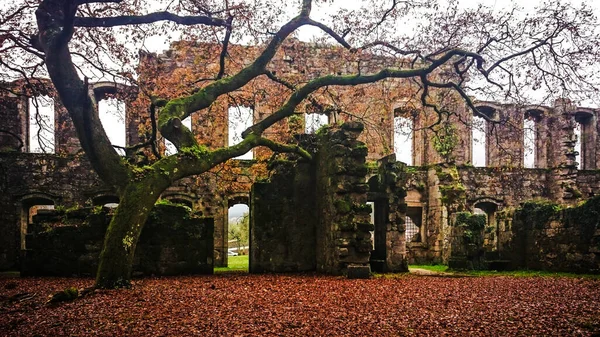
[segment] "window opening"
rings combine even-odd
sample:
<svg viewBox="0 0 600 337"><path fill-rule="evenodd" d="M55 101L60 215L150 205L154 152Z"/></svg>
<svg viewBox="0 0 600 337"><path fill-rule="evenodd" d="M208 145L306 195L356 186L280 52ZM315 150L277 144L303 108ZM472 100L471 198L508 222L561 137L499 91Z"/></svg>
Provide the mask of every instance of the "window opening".
<svg viewBox="0 0 600 337"><path fill-rule="evenodd" d="M486 167L486 120L478 116L474 116L472 124L472 160L473 166L478 167Z"/></svg>
<svg viewBox="0 0 600 337"><path fill-rule="evenodd" d="M536 123L533 117L526 117L524 120L524 138L523 142L524 160L524 168L535 168L536 138Z"/></svg>
<svg viewBox="0 0 600 337"><path fill-rule="evenodd" d="M231 269L236 269L248 271L249 234L249 207L245 204L236 204L228 208L228 248L227 252L228 256L228 267Z"/></svg>
<svg viewBox="0 0 600 337"><path fill-rule="evenodd" d="M575 161L578 165L577 168L580 169L584 169L584 165L583 158L582 153L583 155L582 142L582 124L580 123L576 123L576 125L574 129L574 134L576 138L576 142L574 146L575 156Z"/></svg>
<svg viewBox="0 0 600 337"><path fill-rule="evenodd" d="M253 125L253 109L249 107L241 106L233 106L228 108L228 142L229 146L232 146L238 144L243 141L242 134L246 129ZM234 158L234 159L249 160L253 159L253 151L251 150L244 154Z"/></svg>
<svg viewBox="0 0 600 337"><path fill-rule="evenodd" d="M55 134L54 130L55 116L54 103L53 99L48 96L39 96L30 98L29 99L29 152L34 153L55 153Z"/></svg>
<svg viewBox="0 0 600 337"><path fill-rule="evenodd" d="M310 114L305 114L305 133L308 134L313 134L321 127L329 124L329 116L324 114L312 113Z"/></svg>
<svg viewBox="0 0 600 337"><path fill-rule="evenodd" d="M408 118L399 116L394 118L394 151L396 155L397 160L405 163L409 166L413 164L413 121Z"/></svg>
<svg viewBox="0 0 600 337"><path fill-rule="evenodd" d="M405 234L406 242L421 242L422 240L421 228L422 216L422 207L408 207L405 219L405 226L406 224Z"/></svg>
<svg viewBox="0 0 600 337"><path fill-rule="evenodd" d="M366 203L371 207L370 220L370 222L373 226L374 229L375 221L375 206L374 202L370 201ZM371 236L370 238L371 242L372 250L375 250L375 231L373 230L371 231L370 232Z"/></svg>
<svg viewBox="0 0 600 337"><path fill-rule="evenodd" d="M126 106L124 102L113 97L109 97L99 101L98 106L99 118L105 130L110 141L113 146L126 147L126 135L125 112ZM121 148L114 148L121 156L125 156L125 150Z"/></svg>

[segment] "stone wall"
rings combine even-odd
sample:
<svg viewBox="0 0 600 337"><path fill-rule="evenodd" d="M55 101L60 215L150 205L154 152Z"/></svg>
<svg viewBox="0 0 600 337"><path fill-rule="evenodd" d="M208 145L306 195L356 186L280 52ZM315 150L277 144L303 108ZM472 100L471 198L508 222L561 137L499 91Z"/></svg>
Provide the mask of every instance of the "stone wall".
<svg viewBox="0 0 600 337"><path fill-rule="evenodd" d="M369 201L373 201L374 209L374 247L370 259L372 270L379 272L404 272L408 271L406 252L405 222L407 206L405 202L407 179L407 168L405 164L396 161L393 154L378 161L377 174L369 179Z"/></svg>
<svg viewBox="0 0 600 337"><path fill-rule="evenodd" d="M564 208L550 202L529 202L515 212L511 228L507 229L512 233L512 239L500 252L503 257L510 259L513 268L523 268L539 270L592 273L600 273L600 197L595 197L576 207Z"/></svg>
<svg viewBox="0 0 600 337"><path fill-rule="evenodd" d="M111 217L107 210L98 207L93 209L59 210L48 210L38 212L28 230L27 239L27 248L24 252L21 271L24 276L50 275L57 276L93 276L96 272L105 232ZM134 259L134 275L170 275L193 274L213 274L213 218L196 217L187 207L176 205L157 204L151 213L140 238Z"/></svg>
<svg viewBox="0 0 600 337"><path fill-rule="evenodd" d="M316 238L315 234L318 214L316 208L314 167L310 164L305 162L285 161L276 162L269 182L259 182L254 184L251 191L250 252L249 271L252 273L314 271L316 267Z"/></svg>
<svg viewBox="0 0 600 337"><path fill-rule="evenodd" d="M473 212L477 207L489 213L490 222L486 227L489 233L486 244L490 250L497 250L502 239L504 243L510 240L510 235L504 232L506 225L499 217L505 216L511 221L512 211L524 202L535 199L562 200L560 196L552 195L550 179L553 170L541 169L529 169L510 167L477 167L467 166L437 165L429 167L409 169L406 189L409 195L414 194L421 196L421 204L416 203L423 209L423 227L420 232L422 239L418 242L407 242L407 255L410 263L448 263L452 250L453 225L457 212ZM597 185L598 174L581 174L582 185Z"/></svg>
<svg viewBox="0 0 600 337"><path fill-rule="evenodd" d="M337 275L345 274L352 278L370 276L370 259L372 247L371 234L375 227L370 222L371 207L367 204L368 186L365 182L367 149L363 143L357 140L363 129L362 123L348 122L338 127L334 126L323 129L316 136L312 163L289 161L281 161L276 163L269 182L253 184L251 207L251 237L250 272L266 272L316 270L320 272Z"/></svg>
<svg viewBox="0 0 600 337"><path fill-rule="evenodd" d="M37 205L51 205L56 206L63 205L67 207L84 206L87 200L106 193L108 189L103 186L87 161L81 160L79 156L65 156L10 152L12 153L0 153L0 226L3 234L0 238L0 269L17 268L20 249L25 247L24 236L27 226L30 208Z"/></svg>
<svg viewBox="0 0 600 337"><path fill-rule="evenodd" d="M365 181L367 170L365 163L367 148L358 138L363 129L362 124L355 122L347 122L338 129L333 128L327 132L323 132L318 135L319 144L316 158L316 195L317 199L316 210L318 215L316 256L317 260L317 270L330 274L342 274L347 273L349 277L368 277L370 270L369 260L372 247L371 232L375 228L370 222L371 207L367 203L367 194L368 186Z"/></svg>
<svg viewBox="0 0 600 337"><path fill-rule="evenodd" d="M67 209L88 206L103 205L107 202L118 203L117 194L101 182L82 153L73 155L20 153L14 152L0 152L0 218L0 228L3 234L0 238L0 270L18 269L20 250L26 248L25 235L28 222L38 205L63 208ZM210 173L191 178L182 179L165 191L161 198L185 203L203 216L215 218L214 243L215 266L227 266L227 219L228 201L235 197L244 196L247 200L252 179L243 171L248 169L249 164L241 161L231 167L242 173L218 176Z"/></svg>

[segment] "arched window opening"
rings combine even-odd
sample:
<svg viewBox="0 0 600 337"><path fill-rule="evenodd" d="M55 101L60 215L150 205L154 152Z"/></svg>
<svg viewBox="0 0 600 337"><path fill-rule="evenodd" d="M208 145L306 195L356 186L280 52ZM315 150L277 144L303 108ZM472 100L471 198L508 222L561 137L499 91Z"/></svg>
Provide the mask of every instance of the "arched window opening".
<svg viewBox="0 0 600 337"><path fill-rule="evenodd" d="M31 225L33 224L34 217L39 213L49 210L53 210L55 208L53 200L48 199L40 197L36 197L23 200L21 208L22 209L21 216L21 249L26 249L26 240L27 234L31 233L32 231Z"/></svg>
<svg viewBox="0 0 600 337"><path fill-rule="evenodd" d="M596 127L592 113L584 111L575 112L575 119L576 123L574 133L576 137L575 152L575 161L579 164L578 168L582 170L588 170L596 168L595 150L597 133L595 129Z"/></svg>
<svg viewBox="0 0 600 337"><path fill-rule="evenodd" d="M423 237L421 233L422 221L422 207L408 207L406 212L405 223L405 238L407 243L412 242L422 242Z"/></svg>
<svg viewBox="0 0 600 337"><path fill-rule="evenodd" d="M228 267L232 269L248 271L248 255L250 242L249 241L249 205L237 203L228 208L228 249L227 253L228 257Z"/></svg>
<svg viewBox="0 0 600 337"><path fill-rule="evenodd" d="M488 106L478 106L477 110L479 114L473 116L472 125L472 164L476 167L486 167L489 159L488 156L488 147L490 146L488 127L488 120L496 121L499 120L499 113L495 108ZM485 116L485 119L481 116Z"/></svg>
<svg viewBox="0 0 600 337"><path fill-rule="evenodd" d="M486 120L478 116L474 116L472 126L472 160L473 166L478 167L486 167L486 145L487 141L486 132Z"/></svg>
<svg viewBox="0 0 600 337"><path fill-rule="evenodd" d="M164 140L165 144L165 155L172 155L178 153L178 152L174 144L165 138ZM191 131L193 131L192 128L192 121L191 116L188 116L188 117L181 121L181 123Z"/></svg>
<svg viewBox="0 0 600 337"><path fill-rule="evenodd" d="M117 196L111 195L101 195L103 196L99 196L92 199L92 205L96 207L101 206L110 210L113 210L117 208L119 204L119 199Z"/></svg>
<svg viewBox="0 0 600 337"><path fill-rule="evenodd" d="M396 160L403 162L408 165L413 165L413 120L409 118L400 116L396 116L394 119L394 151L396 155Z"/></svg>
<svg viewBox="0 0 600 337"><path fill-rule="evenodd" d="M308 134L313 134L321 127L329 124L329 116L325 114L311 113L309 114L305 114L305 133Z"/></svg>
<svg viewBox="0 0 600 337"><path fill-rule="evenodd" d="M38 96L29 98L28 102L29 124L29 152L34 153L55 153L55 128L54 130L55 117L54 100L48 96Z"/></svg>
<svg viewBox="0 0 600 337"><path fill-rule="evenodd" d="M92 205L95 206L104 206L108 204L117 204L118 206L119 201L119 197L112 195L101 195L103 196L99 196L92 199Z"/></svg>
<svg viewBox="0 0 600 337"><path fill-rule="evenodd" d="M243 106L233 106L228 108L228 144L231 146L238 144L243 141L242 135L243 131L253 125L253 118L254 112L252 108ZM244 154L234 158L234 159L249 160L253 160L253 151L251 150Z"/></svg>
<svg viewBox="0 0 600 337"><path fill-rule="evenodd" d="M116 151L123 157L125 154L125 150L123 149L126 145L126 132L125 111L126 107L125 102L113 97L108 97L98 101L98 111L100 120L112 145L115 146Z"/></svg>
<svg viewBox="0 0 600 337"><path fill-rule="evenodd" d="M484 229L483 238L483 244L484 248L488 251L493 251L497 250L498 246L498 236L499 230L496 221L496 213L498 209L498 205L496 203L489 201L483 201L485 202L480 202L474 205L473 214L480 214L486 216L486 225Z"/></svg>

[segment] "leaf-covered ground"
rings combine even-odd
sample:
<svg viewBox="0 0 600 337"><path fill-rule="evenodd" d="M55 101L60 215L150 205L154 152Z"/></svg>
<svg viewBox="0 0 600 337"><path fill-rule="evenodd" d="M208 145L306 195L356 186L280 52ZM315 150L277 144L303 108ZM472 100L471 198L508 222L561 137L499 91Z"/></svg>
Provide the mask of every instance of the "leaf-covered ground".
<svg viewBox="0 0 600 337"><path fill-rule="evenodd" d="M405 335L434 336L450 335L521 336L538 335L555 336L600 334L600 280L572 278L544 278L474 277L452 278L412 276L358 280L312 275L217 275L136 280L131 290L98 291L77 300L56 305L45 305L48 295L71 286L82 288L93 285L92 279L38 278L0 279L0 336L245 336L401 336Z"/></svg>

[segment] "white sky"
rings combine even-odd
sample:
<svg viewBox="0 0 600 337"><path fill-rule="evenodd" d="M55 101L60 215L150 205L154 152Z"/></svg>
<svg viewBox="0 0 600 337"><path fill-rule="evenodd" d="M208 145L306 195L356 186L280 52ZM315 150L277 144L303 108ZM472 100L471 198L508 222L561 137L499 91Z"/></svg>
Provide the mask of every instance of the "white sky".
<svg viewBox="0 0 600 337"><path fill-rule="evenodd" d="M305 133L308 134L313 134L321 127L325 125L329 124L329 118L327 115L321 114L311 113L313 114L305 114Z"/></svg>
<svg viewBox="0 0 600 337"><path fill-rule="evenodd" d="M229 208L228 211L228 215L229 223L232 223L236 221L239 221L244 215L249 213L249 208L247 205L243 204L235 204L235 205Z"/></svg>

